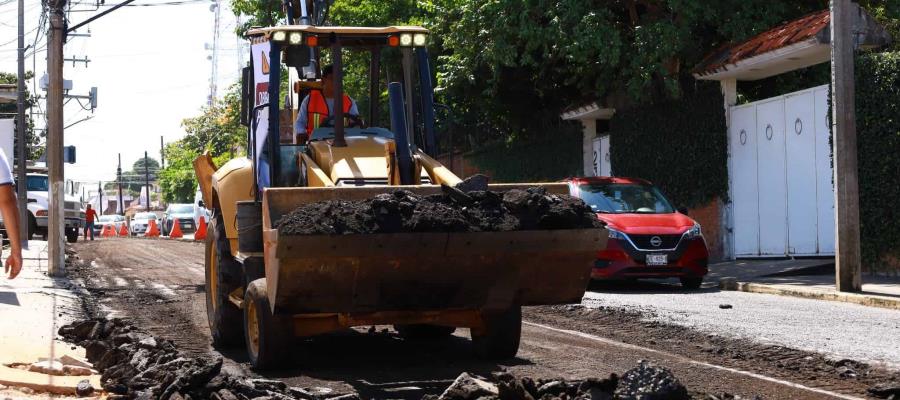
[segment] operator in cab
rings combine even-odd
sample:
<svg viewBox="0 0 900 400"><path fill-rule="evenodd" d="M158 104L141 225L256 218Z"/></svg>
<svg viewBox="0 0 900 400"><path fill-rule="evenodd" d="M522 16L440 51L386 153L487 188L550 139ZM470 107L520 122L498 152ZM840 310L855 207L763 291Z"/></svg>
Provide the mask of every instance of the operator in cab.
<svg viewBox="0 0 900 400"><path fill-rule="evenodd" d="M326 65L322 71L322 90L311 90L301 103L294 127L294 135L302 135L311 136L313 130L321 126L334 126L333 120L326 123L329 117L333 117L334 99L333 65ZM344 120L344 126L349 128L352 124L358 124L359 111L356 102L344 92L343 98Z"/></svg>

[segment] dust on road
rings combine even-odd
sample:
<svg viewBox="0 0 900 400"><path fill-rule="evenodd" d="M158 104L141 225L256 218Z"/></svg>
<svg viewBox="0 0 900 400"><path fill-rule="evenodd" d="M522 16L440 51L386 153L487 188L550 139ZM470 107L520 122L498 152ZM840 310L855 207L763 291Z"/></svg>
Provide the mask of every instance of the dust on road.
<svg viewBox="0 0 900 400"><path fill-rule="evenodd" d="M844 398L864 397L869 386L887 378L889 373L863 365L847 364L857 375L840 377L838 367L817 354L776 347L747 352L754 343L710 335L685 328L642 319L640 315L609 309L589 310L576 306L526 308L521 349L516 359L494 364L473 358L467 332L459 328L454 336L438 342L412 342L401 339L388 327L350 330L298 342L293 351L295 367L264 375L294 386L317 387L337 393L357 392L364 398L419 398L424 394L442 392L462 371L485 375L504 369L517 376L575 379L600 378L635 367L642 358L670 368L692 393L729 393L748 397L818 399L837 394ZM115 239L73 245L81 259L70 267L73 278L86 287L93 312L123 317L150 333L171 340L184 351L195 355L222 354L225 370L253 377L242 349L219 351L211 347L206 319L202 244L163 240Z"/></svg>

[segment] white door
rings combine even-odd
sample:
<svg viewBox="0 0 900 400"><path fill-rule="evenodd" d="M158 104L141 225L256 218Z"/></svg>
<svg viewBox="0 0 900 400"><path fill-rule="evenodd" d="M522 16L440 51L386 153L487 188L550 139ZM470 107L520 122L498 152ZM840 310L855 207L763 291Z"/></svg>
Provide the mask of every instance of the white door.
<svg viewBox="0 0 900 400"><path fill-rule="evenodd" d="M609 135L604 135L594 139L592 143L593 147L592 158L594 176L611 176L610 150L609 141Z"/></svg>
<svg viewBox="0 0 900 400"><path fill-rule="evenodd" d="M757 185L756 119L756 107L752 106L736 107L731 109L731 125L729 129L731 162L730 168L734 224L734 239L735 255L740 256L746 256L759 255L759 223Z"/></svg>
<svg viewBox="0 0 900 400"><path fill-rule="evenodd" d="M740 257L798 255L834 255L834 199L827 118L827 85L732 108L729 128L730 158L729 173L733 206L733 237L735 256Z"/></svg>
<svg viewBox="0 0 900 400"><path fill-rule="evenodd" d="M796 255L812 255L817 253L817 213L816 138L814 92L807 91L799 94L786 96L784 101L785 117L786 164L787 190L788 253Z"/></svg>
<svg viewBox="0 0 900 400"><path fill-rule="evenodd" d="M829 87L825 86L814 89L814 103L815 113L814 120L816 132L815 137L817 211L818 249L817 254L835 254L835 221L833 175L833 169L831 163L831 148L829 140L830 130L827 120L828 107L827 102Z"/></svg>
<svg viewBox="0 0 900 400"><path fill-rule="evenodd" d="M757 154L758 160L757 169L758 179L760 255L786 255L787 234L786 229L787 224L786 205L787 196L786 191L785 148L784 129L784 100L775 100L757 105Z"/></svg>

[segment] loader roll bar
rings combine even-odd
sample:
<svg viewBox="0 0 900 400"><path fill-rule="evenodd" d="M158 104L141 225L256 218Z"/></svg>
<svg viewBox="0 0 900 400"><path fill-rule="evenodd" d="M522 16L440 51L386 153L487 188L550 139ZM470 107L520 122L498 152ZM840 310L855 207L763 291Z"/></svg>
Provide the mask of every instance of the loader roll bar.
<svg viewBox="0 0 900 400"><path fill-rule="evenodd" d="M342 82L343 77L342 64L342 49L340 39L332 32L331 43L333 66L334 102L334 138L333 146L340 147L347 147L345 138L344 125L343 85Z"/></svg>

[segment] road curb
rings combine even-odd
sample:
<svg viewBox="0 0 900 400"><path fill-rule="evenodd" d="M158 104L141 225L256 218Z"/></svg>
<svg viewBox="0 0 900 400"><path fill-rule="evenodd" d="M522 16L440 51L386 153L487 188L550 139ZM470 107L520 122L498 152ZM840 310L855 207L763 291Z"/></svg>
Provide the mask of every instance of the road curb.
<svg viewBox="0 0 900 400"><path fill-rule="evenodd" d="M726 278L719 281L719 286L720 290L737 291L750 293L769 294L795 297L819 300L844 302L873 307L900 310L900 298L866 294L839 292L797 287L788 287L784 285L777 285L743 282L739 282L732 278Z"/></svg>

